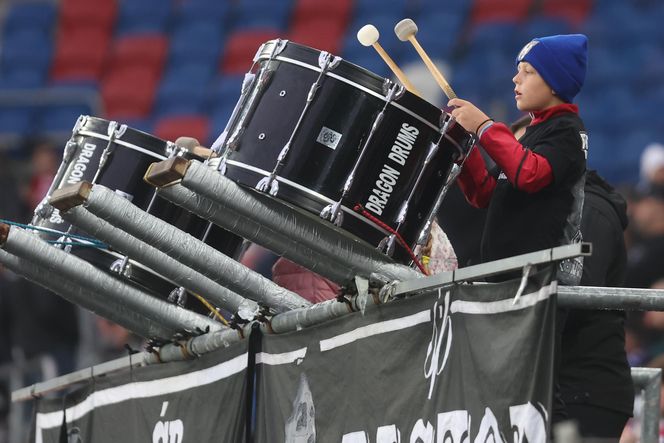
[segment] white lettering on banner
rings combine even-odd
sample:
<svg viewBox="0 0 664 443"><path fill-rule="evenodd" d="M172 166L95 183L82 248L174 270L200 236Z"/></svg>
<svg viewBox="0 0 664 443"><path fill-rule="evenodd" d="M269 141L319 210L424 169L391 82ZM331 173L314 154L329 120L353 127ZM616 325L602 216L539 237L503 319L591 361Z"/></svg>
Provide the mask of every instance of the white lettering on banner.
<svg viewBox="0 0 664 443"><path fill-rule="evenodd" d="M394 425L389 425L387 426L382 426L377 429L376 436L376 443L401 443L401 435L399 429Z"/></svg>
<svg viewBox="0 0 664 443"><path fill-rule="evenodd" d="M514 436L514 443L522 443L527 442L531 443L542 442L546 442L547 440L545 421L547 416L545 408L539 403L540 409L536 408L533 404L529 403L508 408Z"/></svg>
<svg viewBox="0 0 664 443"><path fill-rule="evenodd" d="M470 421L471 419L470 414L464 410L457 410L437 414L437 436L436 443L466 443L469 438Z"/></svg>
<svg viewBox="0 0 664 443"><path fill-rule="evenodd" d="M383 210L387 205L390 197L396 185L401 172L397 169L385 162L375 184L375 185L364 206L368 210L378 215L382 215ZM388 159L395 163L397 167L404 166L415 144L419 131L416 127L412 126L407 123L403 123L388 155Z"/></svg>
<svg viewBox="0 0 664 443"><path fill-rule="evenodd" d="M435 431L434 427L428 420L425 426L423 419L419 419L415 424L411 433L410 438L410 443L434 443Z"/></svg>
<svg viewBox="0 0 664 443"><path fill-rule="evenodd" d="M424 364L424 372L425 378L430 379L430 386L428 395L428 399L431 399L437 377L443 370L446 364L450 352L452 341L452 322L449 314L450 306L450 292L448 291L445 296L443 301L443 305L439 305L442 292L439 288L438 298L433 306L432 337L427 349L427 352ZM445 334L447 334L445 347L441 362L441 347L445 338Z"/></svg>
<svg viewBox="0 0 664 443"><path fill-rule="evenodd" d="M152 443L182 443L184 434L184 426L182 420L179 419L171 421L158 421L153 430ZM169 401L165 401L162 405L160 416L161 419L165 416L168 406Z"/></svg>
<svg viewBox="0 0 664 443"><path fill-rule="evenodd" d="M75 184L81 181L88 166L96 148L96 145L91 143L85 143L74 164L71 171L69 176L66 181L67 184Z"/></svg>
<svg viewBox="0 0 664 443"><path fill-rule="evenodd" d="M469 412L465 410L457 410L439 413L437 415L436 430L428 421L425 427L423 419L418 419L410 432L408 442L413 443L433 443L435 435L435 443L506 443L500 435L509 435L500 431L497 419L491 409L487 407L477 432L472 439L470 428L472 418ZM531 402L526 404L509 407L510 423L510 429L514 438L513 443L546 443L546 412L541 404L536 408ZM395 424L377 427L375 443L394 442L400 442L401 431ZM343 435L341 443L372 443L367 431L355 431Z"/></svg>

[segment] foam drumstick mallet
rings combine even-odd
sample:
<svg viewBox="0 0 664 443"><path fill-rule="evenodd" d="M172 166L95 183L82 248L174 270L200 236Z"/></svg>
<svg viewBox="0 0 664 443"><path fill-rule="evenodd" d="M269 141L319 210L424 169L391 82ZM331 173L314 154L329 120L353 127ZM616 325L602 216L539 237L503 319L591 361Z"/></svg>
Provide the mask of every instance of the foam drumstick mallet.
<svg viewBox="0 0 664 443"><path fill-rule="evenodd" d="M372 46L400 81L406 88L409 91L421 97L421 95L412 84L400 68L396 64L378 42L379 36L379 32L375 26L368 24L360 29L357 34L357 38L360 43L365 46Z"/></svg>
<svg viewBox="0 0 664 443"><path fill-rule="evenodd" d="M412 19L402 19L394 28L395 33L401 41L408 41L412 44L439 85L449 99L456 98L456 95L447 81L442 74L437 68L421 46L415 37L418 30L418 28Z"/></svg>

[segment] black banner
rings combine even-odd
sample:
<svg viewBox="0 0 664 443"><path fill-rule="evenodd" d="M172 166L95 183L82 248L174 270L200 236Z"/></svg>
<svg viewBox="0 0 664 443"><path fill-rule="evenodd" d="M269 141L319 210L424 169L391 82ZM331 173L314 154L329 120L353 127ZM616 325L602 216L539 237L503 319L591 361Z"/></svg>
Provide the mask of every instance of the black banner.
<svg viewBox="0 0 664 443"><path fill-rule="evenodd" d="M551 411L555 301L555 283L551 284L545 276L532 277L516 304L514 300L520 281L488 285L465 285L449 290L386 304L363 315L358 313L298 332L277 336L263 336L261 352L256 356L258 380L255 442L333 442L337 443L398 442L547 442Z"/></svg>
<svg viewBox="0 0 664 443"><path fill-rule="evenodd" d="M138 442L171 443L214 441L233 442L289 442L382 443L419 442L424 443L547 442L551 412L555 301L555 285L543 274L531 277L516 301L520 281L482 285L464 285L387 304L292 333L280 335L252 335L250 351L248 339L195 360L150 366L99 378L65 398L66 429L62 430L63 400L37 400L34 442ZM255 417L248 417L247 411L255 411ZM253 435L246 438L247 427Z"/></svg>
<svg viewBox="0 0 664 443"><path fill-rule="evenodd" d="M62 430L63 400L38 400L35 418L35 443L51 443L70 442L75 443L138 442L171 443L215 441L240 442L245 441L246 407L247 339L228 348L213 352L193 361L176 362L139 368L110 376L101 380L97 378L86 387L67 396L65 400L67 424Z"/></svg>

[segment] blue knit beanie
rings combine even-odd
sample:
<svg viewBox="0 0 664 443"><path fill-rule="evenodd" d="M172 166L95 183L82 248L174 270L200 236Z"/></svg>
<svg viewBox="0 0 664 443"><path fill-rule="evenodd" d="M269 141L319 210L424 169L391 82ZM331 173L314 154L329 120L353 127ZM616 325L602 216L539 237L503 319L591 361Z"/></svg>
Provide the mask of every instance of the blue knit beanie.
<svg viewBox="0 0 664 443"><path fill-rule="evenodd" d="M587 37L582 34L572 34L568 35L558 35L532 39L520 52L517 57L516 63L523 61L530 63L559 97L566 102L571 103L582 87L585 79L587 55Z"/></svg>

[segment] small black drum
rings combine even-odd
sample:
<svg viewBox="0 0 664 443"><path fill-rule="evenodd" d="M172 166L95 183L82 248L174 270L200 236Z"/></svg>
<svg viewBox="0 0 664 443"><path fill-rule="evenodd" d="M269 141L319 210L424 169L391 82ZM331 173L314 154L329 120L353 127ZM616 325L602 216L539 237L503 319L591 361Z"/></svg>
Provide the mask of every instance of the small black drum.
<svg viewBox="0 0 664 443"><path fill-rule="evenodd" d="M148 134L108 120L89 116L80 116L73 130L72 135L66 146L63 161L48 194L54 190L83 181L88 181L106 186L133 202L136 206L194 236L201 240L208 227L208 222L163 199L155 197L155 189L143 181L144 174L151 163L163 160L172 155L188 155L182 148ZM123 274L132 283L162 298L170 294L178 286L148 268L115 252L95 247L83 240L77 239L77 235L85 235L61 218L57 209L42 204L35 211L34 226L44 229L75 234L66 241L73 243L70 252L106 271L114 270L113 275ZM213 225L208 234L206 242L218 250L232 257L239 253L242 238ZM55 235L42 231L43 239L52 240ZM44 208L52 209L50 215Z"/></svg>
<svg viewBox="0 0 664 443"><path fill-rule="evenodd" d="M287 41L275 40L264 44L257 53L252 73L225 131L215 144L224 159L222 173L244 185L261 190L329 219L356 236L375 245L382 245L397 232L412 247L431 211L454 163L462 160L474 142L472 136L443 111L399 86L360 67L323 52ZM410 259L402 248L397 248L394 257L403 261ZM391 254L392 248L388 247L384 251Z"/></svg>

